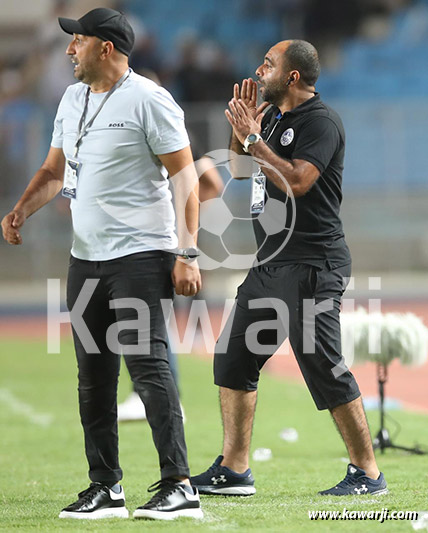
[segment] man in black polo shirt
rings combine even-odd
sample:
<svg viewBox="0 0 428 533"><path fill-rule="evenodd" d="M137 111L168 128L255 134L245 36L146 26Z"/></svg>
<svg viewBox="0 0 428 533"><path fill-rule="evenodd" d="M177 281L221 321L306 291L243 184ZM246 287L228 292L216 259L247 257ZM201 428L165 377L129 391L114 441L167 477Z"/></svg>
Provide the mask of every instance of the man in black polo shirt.
<svg viewBox="0 0 428 533"><path fill-rule="evenodd" d="M351 259L339 217L345 138L342 123L337 113L322 102L314 87L320 71L317 52L309 42L294 40L280 42L271 48L256 71L264 104L256 109L257 87L253 79L244 80L241 90L237 84L225 115L233 128L231 149L239 155L250 154L260 165L258 176L253 178L253 200L254 228L258 247L257 266L253 267L238 290L236 309L217 344L214 363L215 384L219 384L224 433L223 452L206 472L192 478L192 483L204 494L249 495L256 491L248 460L260 369L287 336L318 410L329 409L348 449L350 460L345 479L329 490L321 491L322 495L379 494L388 492L385 480L377 467L358 385L344 363L341 351L339 314L341 298L351 273ZM286 214L283 230L267 234L262 219L265 196L283 203ZM275 320L284 322L282 329L267 329ZM232 169L235 177L240 176L236 164ZM229 342L223 343L223 335L230 335ZM291 208L291 196L295 202L295 210ZM267 297L268 302L256 301ZM265 183L267 195L262 191Z"/></svg>

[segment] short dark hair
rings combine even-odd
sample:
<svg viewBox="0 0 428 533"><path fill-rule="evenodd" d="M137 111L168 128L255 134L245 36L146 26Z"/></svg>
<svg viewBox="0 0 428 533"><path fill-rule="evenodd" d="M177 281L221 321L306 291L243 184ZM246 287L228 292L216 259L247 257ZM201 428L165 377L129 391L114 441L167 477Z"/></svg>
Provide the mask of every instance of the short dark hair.
<svg viewBox="0 0 428 533"><path fill-rule="evenodd" d="M288 70L298 70L302 80L307 86L314 86L319 76L321 70L317 51L315 47L307 41L301 40L292 40L290 44L284 53L284 67Z"/></svg>

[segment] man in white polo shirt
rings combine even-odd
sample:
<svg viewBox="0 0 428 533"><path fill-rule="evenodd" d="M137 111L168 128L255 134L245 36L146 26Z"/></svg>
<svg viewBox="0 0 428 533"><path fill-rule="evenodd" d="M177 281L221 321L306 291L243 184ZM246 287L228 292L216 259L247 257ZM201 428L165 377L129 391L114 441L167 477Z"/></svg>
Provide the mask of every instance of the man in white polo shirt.
<svg viewBox="0 0 428 533"><path fill-rule="evenodd" d="M74 36L66 51L74 65L74 75L80 82L68 87L58 108L51 147L47 158L12 211L2 221L3 236L11 244L22 244L20 230L27 218L56 196L59 191L71 200L74 237L69 268L67 302L71 315L79 373L79 402L91 485L60 513L61 518L128 517L123 489L119 484L122 474L118 459L117 410L116 400L120 355L122 351L135 386L144 402L160 462L161 480L150 489L156 493L150 501L134 511L134 517L168 519L181 516L202 517L198 493L190 485L182 417L177 392L166 357L167 336L160 300L172 298L174 285L177 294L195 295L201 286L198 264L190 259L198 254L192 236L197 230L198 202L193 193L197 180L182 111L167 91L129 69L127 60L135 39L132 29L122 13L106 8L96 8L77 20L59 18L61 29ZM73 321L73 307L81 294L90 301L82 315L89 333L83 336ZM167 180L168 173L175 183L178 240L175 231L175 216Z"/></svg>

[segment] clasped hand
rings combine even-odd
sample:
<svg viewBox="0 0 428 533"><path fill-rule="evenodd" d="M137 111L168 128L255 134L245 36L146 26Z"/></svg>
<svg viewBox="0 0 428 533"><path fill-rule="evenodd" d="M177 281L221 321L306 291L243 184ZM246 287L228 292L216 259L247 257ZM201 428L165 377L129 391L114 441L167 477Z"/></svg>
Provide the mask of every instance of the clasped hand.
<svg viewBox="0 0 428 533"><path fill-rule="evenodd" d="M252 133L260 133L261 129L261 123L264 115L263 111L270 104L266 101L257 108L257 85L255 81L250 78L243 80L241 89L239 84L235 84L233 97L228 104L229 109L225 110L225 114L227 119L231 125L236 136L241 144L243 144L247 136Z"/></svg>

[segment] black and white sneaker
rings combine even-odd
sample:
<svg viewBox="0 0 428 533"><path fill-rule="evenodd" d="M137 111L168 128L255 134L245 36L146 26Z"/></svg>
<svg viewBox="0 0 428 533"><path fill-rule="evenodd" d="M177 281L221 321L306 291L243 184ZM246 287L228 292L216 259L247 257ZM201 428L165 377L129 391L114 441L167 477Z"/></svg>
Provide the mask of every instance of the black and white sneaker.
<svg viewBox="0 0 428 533"><path fill-rule="evenodd" d="M349 495L368 495L366 494L376 495L387 494L388 492L387 483L382 472L377 480L376 480L367 476L364 470L352 464L348 464L346 477L333 488L319 492L320 495L346 496Z"/></svg>
<svg viewBox="0 0 428 533"><path fill-rule="evenodd" d="M250 469L248 469L242 474L235 472L227 467L220 464L224 457L220 454L209 469L199 475L190 478L191 484L197 488L201 494L220 495L235 495L246 496L255 494L256 490L254 483L255 481Z"/></svg>
<svg viewBox="0 0 428 533"><path fill-rule="evenodd" d="M133 514L134 518L156 519L163 520L172 520L181 517L187 517L199 519L203 519L203 513L201 508L198 490L191 487L187 487L185 484L172 479L166 479L155 483L149 487L148 492L158 492L144 505L136 509Z"/></svg>
<svg viewBox="0 0 428 533"><path fill-rule="evenodd" d="M96 482L92 482L88 489L79 493L77 501L64 508L59 515L59 518L92 519L113 518L128 518L129 514L125 506L125 499L123 487L120 487L121 491L117 494L106 486Z"/></svg>

